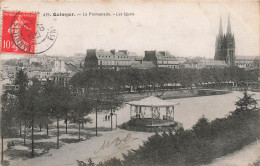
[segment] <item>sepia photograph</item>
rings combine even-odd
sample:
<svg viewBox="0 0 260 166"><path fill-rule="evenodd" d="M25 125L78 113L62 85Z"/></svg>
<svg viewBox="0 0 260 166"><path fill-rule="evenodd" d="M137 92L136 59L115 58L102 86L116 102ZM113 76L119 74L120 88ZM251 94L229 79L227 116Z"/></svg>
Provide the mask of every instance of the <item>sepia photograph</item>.
<svg viewBox="0 0 260 166"><path fill-rule="evenodd" d="M0 0L0 43L0 91L0 131L1 137L0 150L2 166L260 166L260 111L259 107L260 93L260 4L258 0L239 1L217 0L213 1L140 0Z"/></svg>

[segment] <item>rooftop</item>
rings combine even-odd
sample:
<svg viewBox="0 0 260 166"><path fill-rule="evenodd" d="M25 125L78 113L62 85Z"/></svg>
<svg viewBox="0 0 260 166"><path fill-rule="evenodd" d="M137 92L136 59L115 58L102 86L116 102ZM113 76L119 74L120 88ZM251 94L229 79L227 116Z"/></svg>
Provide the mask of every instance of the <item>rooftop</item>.
<svg viewBox="0 0 260 166"><path fill-rule="evenodd" d="M157 53L156 51L156 56L158 60L176 60L175 57L168 52L166 51L158 51Z"/></svg>
<svg viewBox="0 0 260 166"><path fill-rule="evenodd" d="M129 56L123 52L115 52L115 54L114 54L110 51L106 51L100 50L96 52L97 58L97 59L104 60L133 60L134 58Z"/></svg>
<svg viewBox="0 0 260 166"><path fill-rule="evenodd" d="M127 103L127 104L135 106L151 107L169 107L179 104L177 103L176 103L168 101L163 100L153 96L149 96L151 97L148 97L138 101L132 101Z"/></svg>
<svg viewBox="0 0 260 166"><path fill-rule="evenodd" d="M76 66L70 63L65 63L65 68L67 71L78 72L80 71Z"/></svg>
<svg viewBox="0 0 260 166"><path fill-rule="evenodd" d="M260 56L236 56L236 60L253 60L258 59L259 61L260 57Z"/></svg>
<svg viewBox="0 0 260 166"><path fill-rule="evenodd" d="M214 65L226 65L225 61L220 60L208 59L202 59L204 60L199 60L198 64L199 63L204 63Z"/></svg>

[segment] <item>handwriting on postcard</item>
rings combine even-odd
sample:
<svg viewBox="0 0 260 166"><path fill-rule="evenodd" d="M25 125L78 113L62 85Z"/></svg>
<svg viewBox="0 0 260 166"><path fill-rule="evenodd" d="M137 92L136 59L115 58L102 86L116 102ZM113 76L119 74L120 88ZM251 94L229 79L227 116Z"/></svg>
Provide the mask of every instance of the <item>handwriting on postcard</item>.
<svg viewBox="0 0 260 166"><path fill-rule="evenodd" d="M131 135L131 133L129 133L124 137L122 138L118 137L116 138L112 141L111 142L107 140L104 140L103 144L102 145L98 150L99 151L94 151L94 154L100 153L99 152L110 148L113 147L117 148L118 151L121 151L130 147L129 143L138 139L140 138L133 138Z"/></svg>

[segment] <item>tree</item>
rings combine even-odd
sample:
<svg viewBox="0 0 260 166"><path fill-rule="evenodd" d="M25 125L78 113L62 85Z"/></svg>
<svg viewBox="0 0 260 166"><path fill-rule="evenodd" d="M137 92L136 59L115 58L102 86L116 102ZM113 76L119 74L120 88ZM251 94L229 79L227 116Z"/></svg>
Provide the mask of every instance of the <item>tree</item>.
<svg viewBox="0 0 260 166"><path fill-rule="evenodd" d="M254 83L255 86L259 86L256 84L259 74L259 70L248 70L246 71L237 67L227 67L225 68L214 68L192 69L177 69L163 68L141 69L124 69L119 71L109 70L99 69L101 70L86 70L78 73L73 76L70 82L73 86L82 88L91 89L92 92L99 90L100 85L104 85L106 87L118 87L122 91L126 91L127 87L130 91L135 90L143 91L146 90L154 90L154 92L156 88L165 88L164 86L168 84L175 84L180 83L184 87L192 87L192 84L196 86L200 83L204 83L208 88L220 87L224 84L230 86L231 82L236 85L240 85L244 82L250 83Z"/></svg>
<svg viewBox="0 0 260 166"><path fill-rule="evenodd" d="M93 105L92 110L95 110L96 118L96 137L97 135L98 126L97 121L97 116L98 112L105 110L107 110L106 107L108 106L108 102L112 100L116 91L117 91L121 88L120 87L117 82L115 75L115 71L111 70L101 70L103 69L99 70L87 72L88 77L89 75L88 81L85 86L86 88L86 92L88 100L92 100L91 101Z"/></svg>
<svg viewBox="0 0 260 166"><path fill-rule="evenodd" d="M203 116L203 117L198 120L198 121L192 128L198 138L206 138L208 137L210 132L209 133L209 128L210 122L209 124L208 119Z"/></svg>
<svg viewBox="0 0 260 166"><path fill-rule="evenodd" d="M119 109L123 104L124 100L123 96L118 93L114 91L109 91L106 93L104 93L104 96L101 103L102 103L103 108L101 109L106 110L110 110L111 122L111 132L113 128L113 115L115 115L115 110Z"/></svg>
<svg viewBox="0 0 260 166"><path fill-rule="evenodd" d="M94 111L95 109L96 117L96 137L97 135L97 130L98 126L97 121L97 116L98 112L107 111L111 110L111 131L112 129L112 122L113 110L115 110L120 107L123 103L123 97L121 94L117 93L117 90L115 89L100 89L99 91L88 96L88 99L92 101L93 107Z"/></svg>
<svg viewBox="0 0 260 166"><path fill-rule="evenodd" d="M32 62L31 65L37 67L42 67L42 64L38 62Z"/></svg>
<svg viewBox="0 0 260 166"><path fill-rule="evenodd" d="M30 86L26 92L25 113L24 113L27 118L27 119L30 123L31 129L31 150L32 148L31 154L33 158L34 156L34 128L36 121L41 115L41 110L37 108L39 108L40 103L42 103L39 96L40 92L40 87L38 86Z"/></svg>
<svg viewBox="0 0 260 166"><path fill-rule="evenodd" d="M187 87L191 87L192 90L192 85L198 83L199 81L199 79L195 76L198 76L198 74L196 70L192 69L183 69L179 71L181 71L180 84L181 82L182 86L189 88Z"/></svg>
<svg viewBox="0 0 260 166"><path fill-rule="evenodd" d="M133 90L137 89L137 87L141 85L141 81L143 80L141 73L140 75L140 70L134 69L128 69L130 70L126 70L125 73L127 77L126 76L126 81L129 86L130 86L130 90L133 89Z"/></svg>
<svg viewBox="0 0 260 166"><path fill-rule="evenodd" d="M230 67L229 69L231 72L231 80L232 82L237 84L237 83L239 80L239 75L240 71L239 73L240 69L237 67Z"/></svg>
<svg viewBox="0 0 260 166"><path fill-rule="evenodd" d="M203 81L204 83L215 82L215 80L213 76L214 75L212 69L204 68L200 70L201 72L202 81Z"/></svg>
<svg viewBox="0 0 260 166"><path fill-rule="evenodd" d="M103 162L98 163L97 166L123 166L123 164L121 160L114 157L108 160L103 163Z"/></svg>
<svg viewBox="0 0 260 166"><path fill-rule="evenodd" d="M253 67L255 68L259 68L260 66L260 64L259 57L256 57L253 62Z"/></svg>
<svg viewBox="0 0 260 166"><path fill-rule="evenodd" d="M221 82L224 81L224 74L223 69L219 68L213 68L213 74L215 75L213 75L215 82L216 80L215 84L216 86L216 82L218 84L218 88L222 87L221 86Z"/></svg>
<svg viewBox="0 0 260 166"><path fill-rule="evenodd" d="M49 110L49 114L54 117L56 118L57 124L57 150L59 147L59 123L60 119L64 117L64 110L70 108L69 104L71 100L71 97L70 90L66 87L55 85L53 83L49 82L44 86L44 91L45 95L47 98L47 110Z"/></svg>
<svg viewBox="0 0 260 166"><path fill-rule="evenodd" d="M41 83L36 77L32 77L31 80L33 85L36 86L41 86Z"/></svg>
<svg viewBox="0 0 260 166"><path fill-rule="evenodd" d="M23 114L25 107L25 93L28 83L28 79L27 75L23 70L19 70L17 74L16 75L15 81L14 83L16 86L17 84L19 88L16 94L16 95L18 99L19 112L17 112L17 115L20 117L18 118L20 122L19 121L20 129L20 137L22 136L21 131L22 131L21 127L22 129L22 122L24 119L25 118ZM25 123L26 125L26 122Z"/></svg>
<svg viewBox="0 0 260 166"><path fill-rule="evenodd" d="M45 92L43 87L39 84L32 84L35 86L39 86L40 88L40 92L38 96L37 97L37 102L38 102L36 110L37 109L39 113L39 115L36 120L36 124L40 127L40 132L42 128L44 126L46 126L46 135L49 136L49 130L48 128L50 123L52 123L52 119L50 117L50 112L48 102L49 102L48 97L48 96Z"/></svg>
<svg viewBox="0 0 260 166"><path fill-rule="evenodd" d="M13 66L17 66L19 60L17 59L9 59L11 60L7 60L5 64L8 65Z"/></svg>
<svg viewBox="0 0 260 166"><path fill-rule="evenodd" d="M80 126L81 124L92 123L92 119L90 117L86 117L92 110L92 106L90 100L89 100L84 96L77 96L73 97L70 110L71 109L69 116L68 114L68 119L73 123L74 123L78 124L79 136L79 141L81 140L80 135L81 137L80 130Z"/></svg>
<svg viewBox="0 0 260 166"><path fill-rule="evenodd" d="M13 127L14 127L14 116L13 116L17 109L17 98L13 95L6 91L2 96L1 101L2 106L1 111L1 128L0 126L1 134L1 165L3 165L4 159L4 143L3 145L4 138L6 138L10 136L15 132L12 131L15 131Z"/></svg>
<svg viewBox="0 0 260 166"><path fill-rule="evenodd" d="M257 102L252 96L253 96L252 94L248 94L248 93L245 89L243 93L243 98L239 98L239 100L234 104L241 110L245 110L252 109L256 108Z"/></svg>

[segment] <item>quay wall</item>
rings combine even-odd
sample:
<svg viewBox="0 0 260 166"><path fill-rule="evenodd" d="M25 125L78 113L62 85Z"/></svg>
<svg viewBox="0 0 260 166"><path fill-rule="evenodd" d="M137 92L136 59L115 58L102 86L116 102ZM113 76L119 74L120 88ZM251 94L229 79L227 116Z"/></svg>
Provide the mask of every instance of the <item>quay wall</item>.
<svg viewBox="0 0 260 166"><path fill-rule="evenodd" d="M156 96L162 99L170 99L183 98L192 97L205 96L216 95L220 95L228 93L230 93L230 91L223 90L205 89L182 89L178 90L161 91L153 92L148 92L130 93L124 94L124 97L126 101L139 100L151 96L151 95Z"/></svg>

